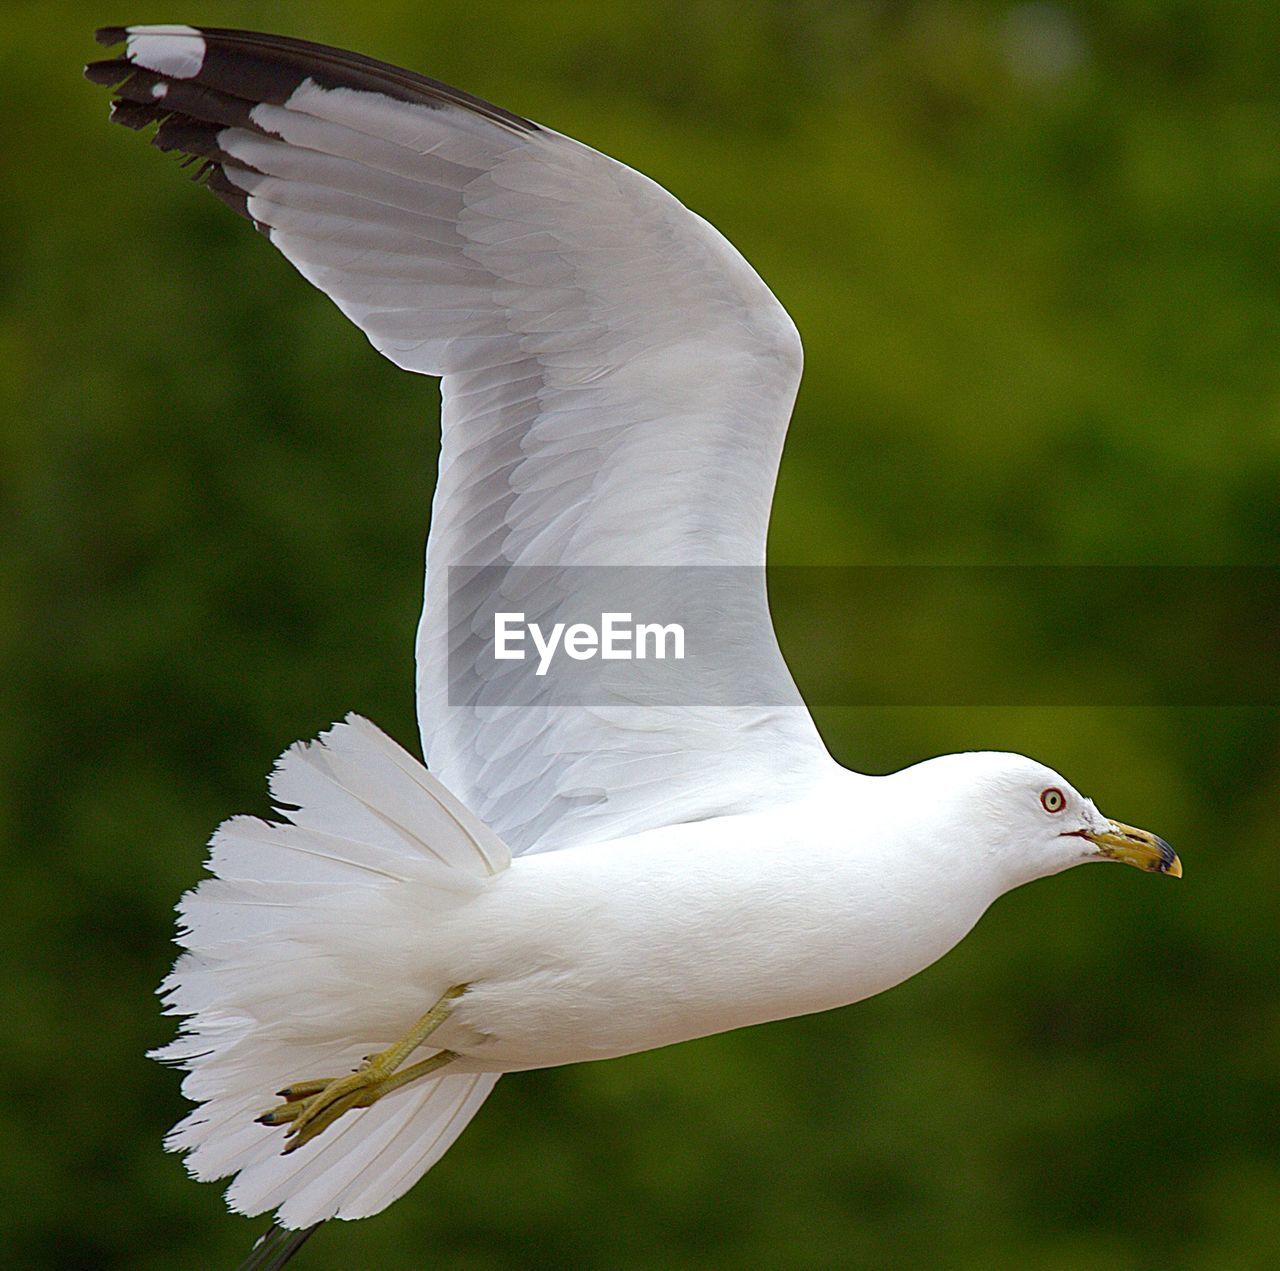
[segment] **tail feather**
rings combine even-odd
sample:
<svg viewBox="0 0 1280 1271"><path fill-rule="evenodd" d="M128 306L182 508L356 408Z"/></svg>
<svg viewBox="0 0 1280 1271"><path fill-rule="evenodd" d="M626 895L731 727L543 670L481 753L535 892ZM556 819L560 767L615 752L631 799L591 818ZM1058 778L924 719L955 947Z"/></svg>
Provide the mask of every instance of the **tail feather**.
<svg viewBox="0 0 1280 1271"><path fill-rule="evenodd" d="M222 825L212 838L208 877L179 905L182 954L160 989L168 1011L185 1017L179 1037L153 1055L187 1068L183 1092L199 1104L168 1136L166 1147L186 1153L187 1169L200 1180L236 1175L226 1194L231 1208L250 1215L277 1208L280 1224L297 1229L334 1216L352 1218L376 1213L405 1191L443 1155L491 1090L497 1075L445 1071L404 1088L372 1107L347 1116L299 1150L283 1157L281 1131L254 1122L272 1104L274 1090L296 1079L340 1075L405 1029L449 983L427 984L413 959L416 936L439 910L462 903L511 861L505 845L401 748L361 717L350 716L316 741L293 746L282 756L271 779L272 795L287 808L288 825L239 816Z"/></svg>
<svg viewBox="0 0 1280 1271"><path fill-rule="evenodd" d="M361 1176L339 1210L339 1217L356 1218L374 1215L406 1191L443 1156L489 1094L498 1079L497 1074L477 1074L473 1076L442 1077L441 1082L457 1082L457 1089L444 1093L434 1107L431 1133L410 1133L408 1125L403 1126L397 1139L387 1145Z"/></svg>
<svg viewBox="0 0 1280 1271"><path fill-rule="evenodd" d="M364 1111L360 1117L347 1116L302 1150L285 1157L273 1153L242 1170L228 1191L228 1202L235 1211L254 1214L277 1208L276 1220L288 1228L307 1226L321 1217L356 1218L374 1215L409 1189L448 1149L497 1082L497 1074L443 1074L398 1101L391 1098Z"/></svg>
<svg viewBox="0 0 1280 1271"><path fill-rule="evenodd" d="M395 881L404 881L398 869L403 853L375 844L358 842L318 830L304 830L294 825L265 822L249 816L238 816L222 824L211 839L209 869L222 879L233 881L315 881L331 877L336 882L358 881L358 875L367 874Z"/></svg>
<svg viewBox="0 0 1280 1271"><path fill-rule="evenodd" d="M281 757L269 783L273 797L297 809L285 811L294 825L375 844L384 843L394 850L407 843L453 868L489 876L507 868L511 858L503 842L432 777L423 766L366 720L352 715L325 735L323 743L297 743Z"/></svg>

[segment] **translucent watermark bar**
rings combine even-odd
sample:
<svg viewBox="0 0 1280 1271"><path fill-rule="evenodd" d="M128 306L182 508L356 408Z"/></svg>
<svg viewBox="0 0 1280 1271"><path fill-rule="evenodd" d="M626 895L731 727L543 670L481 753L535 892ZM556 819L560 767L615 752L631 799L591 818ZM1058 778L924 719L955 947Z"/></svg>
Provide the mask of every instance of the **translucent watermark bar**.
<svg viewBox="0 0 1280 1271"><path fill-rule="evenodd" d="M769 707L796 703L786 666L811 706L1152 706L1280 706L1280 566L1008 566L540 567L453 567L449 574L448 700L452 706L602 706L623 704L704 707ZM787 665L774 643L774 625Z"/></svg>

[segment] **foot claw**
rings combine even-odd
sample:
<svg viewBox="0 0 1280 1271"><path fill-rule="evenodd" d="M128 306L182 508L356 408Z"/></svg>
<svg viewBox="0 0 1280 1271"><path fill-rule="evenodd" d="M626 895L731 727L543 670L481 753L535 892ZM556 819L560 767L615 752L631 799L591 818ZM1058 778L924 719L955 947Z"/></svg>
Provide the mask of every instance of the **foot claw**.
<svg viewBox="0 0 1280 1271"><path fill-rule="evenodd" d="M356 1107L367 1106L376 1101L385 1078L390 1075L377 1063L364 1065L354 1073L340 1078L303 1081L291 1084L277 1093L285 1102L257 1117L258 1123L273 1127L289 1125L285 1138L290 1141L284 1152L292 1151L314 1138L346 1112Z"/></svg>
<svg viewBox="0 0 1280 1271"><path fill-rule="evenodd" d="M289 1141L281 1154L289 1154L319 1135L348 1111L358 1107L369 1106L377 1097L370 1091L358 1089L335 1100L324 1108L297 1121L285 1135Z"/></svg>
<svg viewBox="0 0 1280 1271"><path fill-rule="evenodd" d="M274 1127L284 1125L298 1118L304 1110L304 1105L299 1103L288 1103L269 1110L255 1119L256 1123Z"/></svg>
<svg viewBox="0 0 1280 1271"><path fill-rule="evenodd" d="M318 1079L295 1083L276 1092L277 1097L281 1098L288 1102L293 1102L306 1099L321 1093L337 1079Z"/></svg>
<svg viewBox="0 0 1280 1271"><path fill-rule="evenodd" d="M275 1093L283 1103L255 1118L256 1123L272 1127L287 1125L285 1154L294 1151L321 1133L349 1110L370 1106L384 1095L453 1061L458 1056L448 1049L441 1049L433 1056L401 1070L406 1059L448 1016L455 1002L466 990L466 984L449 989L407 1034L386 1050L366 1056L360 1066L348 1075L338 1078L301 1081L290 1084Z"/></svg>

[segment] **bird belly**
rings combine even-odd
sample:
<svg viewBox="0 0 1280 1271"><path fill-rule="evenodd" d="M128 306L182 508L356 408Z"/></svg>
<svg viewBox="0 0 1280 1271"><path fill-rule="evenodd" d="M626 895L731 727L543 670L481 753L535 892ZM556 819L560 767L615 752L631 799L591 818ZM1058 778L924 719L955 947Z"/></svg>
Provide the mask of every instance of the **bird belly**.
<svg viewBox="0 0 1280 1271"><path fill-rule="evenodd" d="M700 851L627 853L588 848L521 859L438 937L452 941L453 978L471 986L434 1042L457 1051L470 1068L505 1071L619 1056L754 1024L849 1004L893 986L927 966L964 936L987 905L985 896L940 911L934 879L915 875L909 857L890 869L871 853L815 863L809 848L802 864L785 845L749 855L705 845Z"/></svg>

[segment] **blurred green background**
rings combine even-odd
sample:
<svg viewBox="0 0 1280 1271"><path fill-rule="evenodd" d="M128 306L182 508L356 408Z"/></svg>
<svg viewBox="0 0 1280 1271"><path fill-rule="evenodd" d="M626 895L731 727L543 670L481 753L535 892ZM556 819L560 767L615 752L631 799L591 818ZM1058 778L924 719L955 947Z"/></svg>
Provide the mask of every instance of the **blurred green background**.
<svg viewBox="0 0 1280 1271"><path fill-rule="evenodd" d="M265 243L136 137L106 126L106 95L78 79L96 24L159 20L262 27L347 46L431 73L577 136L647 172L722 229L771 283L804 333L808 362L773 519L772 558L788 563L1278 563L1280 539L1280 7L1267 2L945 3L462 3L221 3L159 11L3 3L0 255L0 837L6 854L0 901L0 1250L8 1267L233 1267L264 1224L227 1215L217 1187L192 1183L158 1142L183 1109L176 1076L141 1057L170 1034L151 993L169 962L173 902L198 877L204 839L230 812L266 812L265 773L282 747L357 707L407 743L415 739L411 660L436 433L435 385L395 371ZM828 1268L832 1267L1261 1268L1280 1265L1280 865L1276 829L1280 740L1274 710L1072 707L817 709L832 751L848 765L879 772L958 747L1022 749L1060 768L1111 814L1165 833L1187 864L1182 885L1124 870L1082 870L1008 896L952 956L893 993L854 1008L604 1064L511 1077L429 1179L378 1219L324 1230L297 1263L310 1268ZM787 595L775 616L809 695L828 702L845 621L816 595ZM920 658L959 659L946 630L921 626Z"/></svg>

